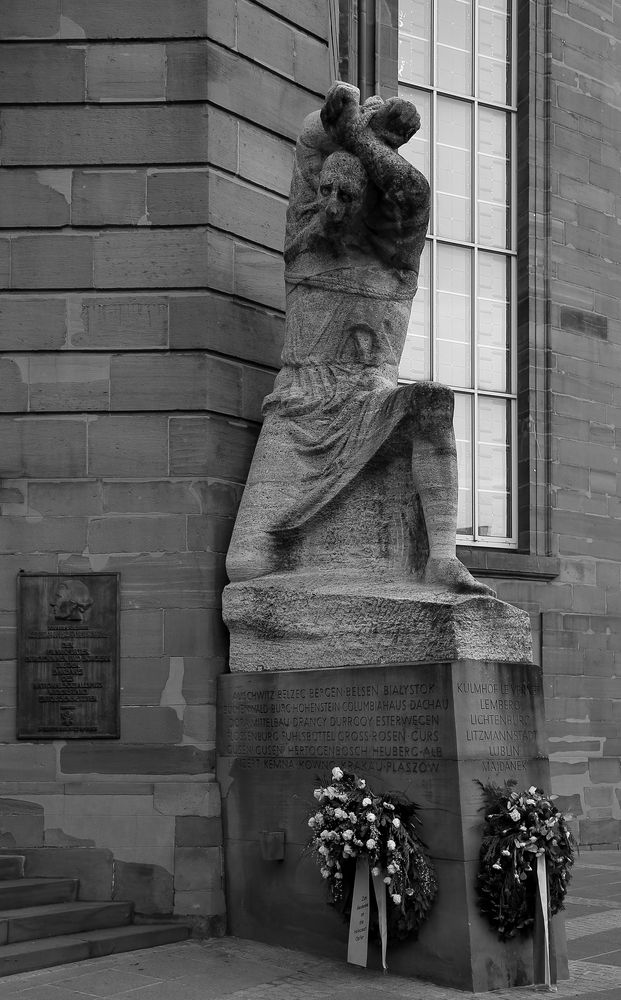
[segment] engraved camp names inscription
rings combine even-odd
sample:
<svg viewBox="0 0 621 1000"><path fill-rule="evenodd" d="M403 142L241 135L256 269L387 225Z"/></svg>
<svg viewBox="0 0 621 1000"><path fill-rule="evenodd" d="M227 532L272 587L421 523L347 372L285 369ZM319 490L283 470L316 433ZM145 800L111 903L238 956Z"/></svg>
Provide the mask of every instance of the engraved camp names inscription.
<svg viewBox="0 0 621 1000"><path fill-rule="evenodd" d="M119 679L118 574L93 574L80 575L22 574L18 577L18 646L17 735L19 739L69 739L116 738L120 737Z"/></svg>
<svg viewBox="0 0 621 1000"><path fill-rule="evenodd" d="M340 679L332 683L313 679L313 674L279 675L274 683L260 675L236 675L225 679L219 703L219 754L253 761L255 765L275 770L292 767L292 760L309 761L309 767L364 760L375 773L439 774L444 758L479 758L483 771L493 773L521 769L519 761L536 755L537 726L532 702L538 686L522 679L519 671L513 676L496 671L493 681L480 676L475 664L473 680L466 680L447 665L419 665L415 680L399 682L379 668L339 671Z"/></svg>
<svg viewBox="0 0 621 1000"><path fill-rule="evenodd" d="M479 670L479 675L467 680L457 680L455 684L455 698L462 710L462 724L460 734L460 755L482 758L482 769L485 774L509 774L526 768L525 759L537 755L543 748L538 747L538 734L543 731L542 720L537 718L535 706L540 703L542 690L538 680L524 679L506 672L493 678L487 677Z"/></svg>
<svg viewBox="0 0 621 1000"><path fill-rule="evenodd" d="M301 684L273 689L238 688L222 707L226 749L236 756L276 760L302 756L325 760L352 758L399 762L404 766L393 768L417 773L434 770L420 764L441 758L443 751L443 725L449 706L448 696L436 681L397 684L352 682L347 684Z"/></svg>

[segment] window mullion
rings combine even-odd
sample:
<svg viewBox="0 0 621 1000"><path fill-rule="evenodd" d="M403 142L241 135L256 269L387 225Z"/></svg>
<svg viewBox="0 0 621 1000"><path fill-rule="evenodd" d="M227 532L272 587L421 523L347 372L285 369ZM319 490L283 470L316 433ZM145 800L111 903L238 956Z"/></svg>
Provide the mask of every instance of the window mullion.
<svg viewBox="0 0 621 1000"><path fill-rule="evenodd" d="M479 452L478 383L478 327L479 303L478 299L479 277L479 258L478 251L479 229L479 215L478 211L479 197L478 156L479 145L478 84L478 4L473 2L472 21L472 134L471 175L472 179L471 222L472 239L474 243L471 279L471 314L472 318L471 341L471 363L473 394L471 404L473 408L472 420L473 436L471 465L472 471L473 541L478 541L479 518L478 513Z"/></svg>
<svg viewBox="0 0 621 1000"><path fill-rule="evenodd" d="M437 28L437 0L429 0L432 4L431 30L430 51L430 83L434 90L434 97L437 90L437 59L436 50Z"/></svg>

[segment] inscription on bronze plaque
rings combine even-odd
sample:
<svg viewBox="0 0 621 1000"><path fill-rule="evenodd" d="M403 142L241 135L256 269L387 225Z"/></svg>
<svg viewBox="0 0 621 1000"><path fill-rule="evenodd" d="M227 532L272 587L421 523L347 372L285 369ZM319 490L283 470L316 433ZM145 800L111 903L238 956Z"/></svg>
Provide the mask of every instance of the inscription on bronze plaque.
<svg viewBox="0 0 621 1000"><path fill-rule="evenodd" d="M77 739L120 738L119 684L119 574L91 573L79 575L23 574L18 575L18 662L17 685L17 738L22 739Z"/></svg>

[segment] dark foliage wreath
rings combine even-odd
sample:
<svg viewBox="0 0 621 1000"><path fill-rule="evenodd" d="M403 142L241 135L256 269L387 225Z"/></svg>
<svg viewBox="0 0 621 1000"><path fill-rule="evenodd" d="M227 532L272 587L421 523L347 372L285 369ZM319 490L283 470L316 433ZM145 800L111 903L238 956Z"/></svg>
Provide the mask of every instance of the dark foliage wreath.
<svg viewBox="0 0 621 1000"><path fill-rule="evenodd" d="M367 787L366 780L335 766L330 784L313 790L318 805L307 822L314 832L308 847L321 867L321 874L326 879L330 902L349 922L357 858L366 854L371 872L381 875L387 888L387 919L388 941L393 942L415 936L427 917L437 893L437 880L434 868L416 828L420 824L416 805L395 794L376 795ZM379 940L379 923L374 894L372 892L369 934L372 939Z"/></svg>
<svg viewBox="0 0 621 1000"><path fill-rule="evenodd" d="M537 857L544 854L546 861L551 915L564 908L564 901L571 875L575 844L564 817L540 788L533 786L522 792L515 791L516 780L511 779L502 786L477 782L483 791L485 820L477 886L480 911L496 929L501 940L532 933L535 916L537 892Z"/></svg>

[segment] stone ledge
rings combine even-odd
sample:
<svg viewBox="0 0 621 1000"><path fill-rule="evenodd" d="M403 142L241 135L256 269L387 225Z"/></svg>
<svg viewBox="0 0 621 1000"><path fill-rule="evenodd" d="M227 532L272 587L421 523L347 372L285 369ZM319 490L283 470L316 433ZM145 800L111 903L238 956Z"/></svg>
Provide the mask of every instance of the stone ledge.
<svg viewBox="0 0 621 1000"><path fill-rule="evenodd" d="M529 614L491 596L456 594L444 589L431 589L406 579L400 580L354 574L308 573L271 575L226 587L223 596L223 615L231 633L230 672L246 672L266 670L294 670L370 664L464 660L508 662L533 662Z"/></svg>
<svg viewBox="0 0 621 1000"><path fill-rule="evenodd" d="M488 549L465 546L457 546L457 553L458 557L476 577L488 577L551 580L556 578L560 571L560 561L559 557L534 555L506 549L502 550Z"/></svg>

